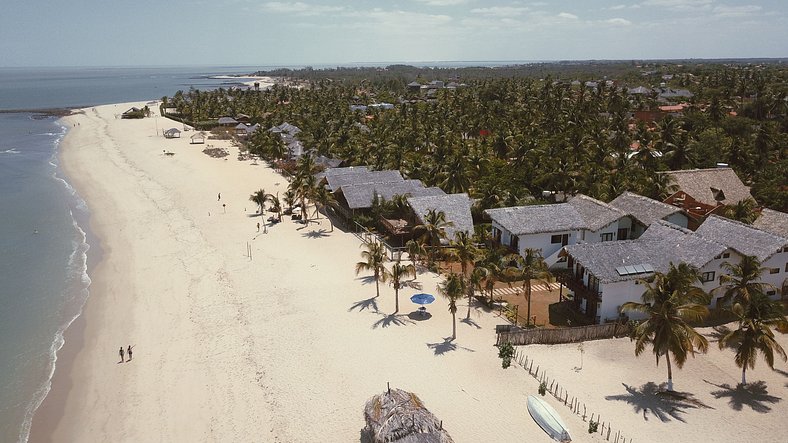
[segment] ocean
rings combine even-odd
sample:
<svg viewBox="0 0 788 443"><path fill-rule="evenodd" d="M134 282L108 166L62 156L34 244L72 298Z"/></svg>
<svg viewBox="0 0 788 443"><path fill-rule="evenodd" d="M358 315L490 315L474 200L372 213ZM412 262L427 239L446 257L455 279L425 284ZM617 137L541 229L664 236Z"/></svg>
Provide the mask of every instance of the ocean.
<svg viewBox="0 0 788 443"><path fill-rule="evenodd" d="M58 124L56 117L43 115L30 110L81 107L120 102L152 100L192 87L204 90L236 84L238 80L212 77L227 74L242 74L256 71L262 67L210 67L187 68L0 68L0 367L0 442L27 442L33 414L48 392L51 377L56 368L56 354L63 344L63 332L79 314L89 294L90 270L100 255L100 247L87 231L89 208L76 193L58 167L58 145L68 129Z"/></svg>

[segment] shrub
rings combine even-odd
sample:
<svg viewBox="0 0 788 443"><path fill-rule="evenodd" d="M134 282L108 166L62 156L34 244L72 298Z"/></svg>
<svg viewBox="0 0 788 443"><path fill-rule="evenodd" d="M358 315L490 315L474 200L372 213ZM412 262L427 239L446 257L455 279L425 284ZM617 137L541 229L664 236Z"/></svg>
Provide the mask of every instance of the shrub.
<svg viewBox="0 0 788 443"><path fill-rule="evenodd" d="M539 394L543 396L545 396L547 388L546 382L544 381L542 381L539 386L538 391Z"/></svg>
<svg viewBox="0 0 788 443"><path fill-rule="evenodd" d="M588 433L591 434L595 433L598 431L599 421L595 421L591 420L589 422L588 429Z"/></svg>
<svg viewBox="0 0 788 443"><path fill-rule="evenodd" d="M511 361L514 355L514 348L512 344L508 342L499 345L499 356L502 360L502 367L505 369L511 365Z"/></svg>

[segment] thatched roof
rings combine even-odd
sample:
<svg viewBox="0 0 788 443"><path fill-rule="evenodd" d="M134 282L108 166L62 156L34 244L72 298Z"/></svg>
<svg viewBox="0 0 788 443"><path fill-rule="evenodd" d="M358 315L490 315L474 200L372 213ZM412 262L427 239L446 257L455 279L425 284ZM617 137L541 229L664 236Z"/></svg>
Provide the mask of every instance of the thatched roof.
<svg viewBox="0 0 788 443"><path fill-rule="evenodd" d="M474 233L473 222L471 212L472 201L466 193L444 195L442 192L440 194L429 196L418 196L414 195L407 200L420 223L424 223L426 214L431 210L441 211L444 213L446 221L452 223L445 228L446 236L447 240L454 240L457 232L464 231L470 235Z"/></svg>
<svg viewBox="0 0 788 443"><path fill-rule="evenodd" d="M756 228L737 221L724 218L711 214L696 231L695 234L706 239L717 242L733 249L745 255L755 256L762 262L766 260L788 244L788 238L779 236Z"/></svg>
<svg viewBox="0 0 788 443"><path fill-rule="evenodd" d="M770 209L764 208L759 217L753 224L753 226L763 231L769 232L773 234L788 238L788 214Z"/></svg>
<svg viewBox="0 0 788 443"><path fill-rule="evenodd" d="M404 180L400 172L395 170L377 171L368 171L360 169L354 172L346 173L337 175L337 174L325 174L329 189L334 193L344 186L365 184L366 183L392 183L403 182Z"/></svg>
<svg viewBox="0 0 788 443"><path fill-rule="evenodd" d="M735 204L740 201L752 198L749 187L745 186L736 174L731 168L712 168L708 169L700 169L669 171L664 172L672 177L678 189L686 193L699 202L713 206L719 203L727 205Z"/></svg>
<svg viewBox="0 0 788 443"><path fill-rule="evenodd" d="M344 185L341 189L350 209L362 209L371 207L376 194L379 198L390 200L396 195L428 196L443 195L444 193L441 189L436 187L426 188L420 180L405 180L403 181L376 183L365 183L354 185Z"/></svg>
<svg viewBox="0 0 788 443"><path fill-rule="evenodd" d="M677 207L630 192L624 192L609 203L609 205L622 210L631 215L646 226L650 225L657 220L664 219L669 216L684 211Z"/></svg>
<svg viewBox="0 0 788 443"><path fill-rule="evenodd" d="M372 443L454 443L446 431L442 429L441 422L429 411L425 408L421 400L414 394L398 389L391 390L375 396L368 400L364 409L364 415L367 425L363 432L365 438L361 441Z"/></svg>

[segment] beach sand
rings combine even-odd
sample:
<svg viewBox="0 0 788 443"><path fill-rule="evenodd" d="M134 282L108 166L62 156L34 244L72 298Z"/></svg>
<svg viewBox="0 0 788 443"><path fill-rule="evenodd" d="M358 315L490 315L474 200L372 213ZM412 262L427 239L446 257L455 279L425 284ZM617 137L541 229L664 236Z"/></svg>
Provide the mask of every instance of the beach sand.
<svg viewBox="0 0 788 443"><path fill-rule="evenodd" d="M67 124L80 123L62 142L61 166L90 209L92 232L101 240L102 260L92 273L92 283L77 341L67 342L63 351L74 360L58 369L52 391L34 420L31 441L197 441L358 442L366 399L385 390L387 384L417 393L457 442L552 442L527 414L525 398L537 392L538 382L519 367L502 370L495 346L494 326L505 321L474 306L470 320L463 323L468 302L459 303L457 340L451 341L451 316L442 298L428 307L431 317L424 320L410 314L417 308L407 298L417 291L436 294L437 276L421 272L417 279L423 290L401 290L399 315L394 315L394 290L381 284L381 297L375 298L375 285L365 274L355 276L354 265L360 260L361 242L355 235L331 228L325 218L306 227L286 219L258 234L250 194L262 187L267 193L284 193L288 182L262 163L239 161L231 142L208 140L211 145L227 147L231 155L221 160L201 153L205 145L189 145L189 131L180 139L163 139L161 130L182 125L163 118L120 120L119 114L135 104L119 104L86 109L84 114L67 117ZM638 387L650 381L664 382L664 367L654 368L653 357L634 358L631 343L625 339L587 343L583 370L571 370L579 364L577 345L528 347L523 350L583 402L635 441L729 441L730 436L745 434L750 441L778 441L785 428L786 401L768 402L769 414L745 406L736 412L725 397L716 399L708 392L721 389L703 382L735 384L739 373L730 355L719 353L702 366L692 362L674 374L677 390L690 391L714 409L688 409L673 421L643 420L642 413L627 402L604 397L622 394L622 382ZM604 441L599 434L587 434L587 423L548 395L577 441ZM760 364L749 378L766 380L771 396L784 397L788 378ZM134 345L134 361L119 364L118 347Z"/></svg>

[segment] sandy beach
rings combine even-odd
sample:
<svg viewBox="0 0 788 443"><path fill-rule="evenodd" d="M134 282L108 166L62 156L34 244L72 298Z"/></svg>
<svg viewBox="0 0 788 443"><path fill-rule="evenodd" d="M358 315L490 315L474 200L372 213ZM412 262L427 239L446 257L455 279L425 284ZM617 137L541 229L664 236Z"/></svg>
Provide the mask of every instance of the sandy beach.
<svg viewBox="0 0 788 443"><path fill-rule="evenodd" d="M466 300L459 305L457 339L451 342L451 316L441 298L429 306L430 319L418 319L408 298L417 290L400 291L400 313L394 316L394 289L382 284L380 298L366 275L355 276L354 264L360 260L361 242L355 235L331 228L325 217L307 227L287 220L257 232L256 205L248 199L255 190L284 194L288 182L263 163L237 159L238 150L227 141L208 140L209 144L230 150L223 160L203 154L204 145L189 145L189 131L179 139L163 139L160 130L181 125L161 117L123 121L118 115L139 102L89 108L64 120L71 129L61 145L61 166L90 209L90 230L100 239L103 256L91 275L90 297L81 319L62 351L69 362L59 365L52 391L33 422L30 442L179 441L358 442L366 399L386 389L386 384L415 392L441 421L456 442L552 442L527 414L525 398L536 393L539 382L518 366L503 371L495 344L495 325L506 321L475 306L465 322ZM636 359L628 338L584 343L582 370L578 345L532 346L521 349L574 397L634 442L679 441L782 441L787 430L788 365L779 360L772 372L761 359L747 380L764 382L755 394L735 391L741 375L730 351L719 351L716 344L673 374L677 391L692 393L692 401L667 407L642 392L649 382L662 383L667 376L663 365L656 367L651 353ZM607 441L598 434L587 434L588 423L548 394L546 398L564 418L575 441ZM437 275L420 272L417 278L424 292L436 294ZM118 347L134 346L133 361L119 363ZM777 339L788 349L788 340L782 335Z"/></svg>

